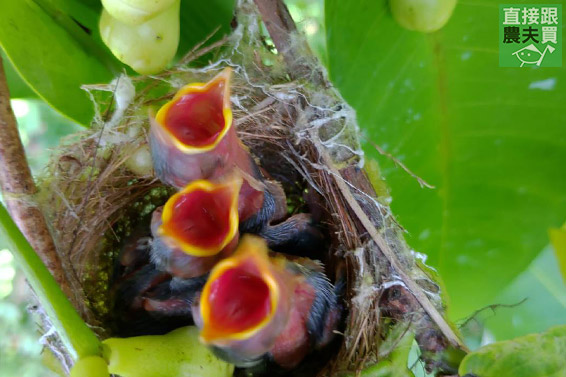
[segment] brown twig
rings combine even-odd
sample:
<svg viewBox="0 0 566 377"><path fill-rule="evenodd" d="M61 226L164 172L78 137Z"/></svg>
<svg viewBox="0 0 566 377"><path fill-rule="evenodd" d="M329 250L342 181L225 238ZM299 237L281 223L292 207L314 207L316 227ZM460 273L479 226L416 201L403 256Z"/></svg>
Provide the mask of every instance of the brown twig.
<svg viewBox="0 0 566 377"><path fill-rule="evenodd" d="M2 58L0 58L0 186L8 211L26 238L53 276L64 292L69 297L74 297L55 247L54 242L42 213L34 201L33 195L37 192L19 135L16 119L10 104L10 95L3 66Z"/></svg>
<svg viewBox="0 0 566 377"><path fill-rule="evenodd" d="M324 73L313 63L316 59L307 42L301 38L293 39L293 35L297 33L296 25L283 1L279 0L254 0L263 21L278 51L283 57L288 67L288 71L292 78L296 78L310 76L310 80L315 84L325 87L331 86L326 79Z"/></svg>
<svg viewBox="0 0 566 377"><path fill-rule="evenodd" d="M219 46L225 43L228 38L227 34L218 41L207 48L201 49L203 45L207 43L220 29L222 27L218 26L201 41L198 43L187 53L180 59L179 64L184 65L194 60L197 55L201 56L208 52L213 50Z"/></svg>
<svg viewBox="0 0 566 377"><path fill-rule="evenodd" d="M387 152L382 148L378 145L372 141L369 141L376 150L382 155L388 158L412 177L417 180L422 189L424 187L431 189L437 188L433 185L432 185L427 182L422 178L416 174L411 171L407 166L398 159L393 156L392 154Z"/></svg>
<svg viewBox="0 0 566 377"><path fill-rule="evenodd" d="M519 301L513 304L493 304L479 309L475 311L460 324L457 326L461 329L465 327L472 321L476 320L479 315L485 311L491 310L492 314L496 316L497 309L504 308L513 308L517 307L521 305L529 299L526 297Z"/></svg>
<svg viewBox="0 0 566 377"><path fill-rule="evenodd" d="M415 281L405 272L400 262L394 252L379 234L369 218L360 206L354 197L345 181L337 170L333 166L333 164L329 157L323 153L323 158L335 179L336 184L337 184L351 209L358 218L367 232L379 248L381 252L389 262L395 271L406 285L411 293L416 299L425 311L436 324L450 343L454 346L465 350L466 347L448 324L444 318L438 311Z"/></svg>

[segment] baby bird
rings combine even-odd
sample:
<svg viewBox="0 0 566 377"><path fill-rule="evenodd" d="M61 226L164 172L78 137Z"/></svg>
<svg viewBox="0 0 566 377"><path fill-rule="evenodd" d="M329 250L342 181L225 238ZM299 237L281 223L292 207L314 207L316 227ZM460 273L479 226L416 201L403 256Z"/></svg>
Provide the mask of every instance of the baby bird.
<svg viewBox="0 0 566 377"><path fill-rule="evenodd" d="M147 224L136 228L123 242L120 255L116 263L112 280L110 293L112 297L112 317L115 334L122 336L130 336L164 334L178 327L193 324L190 307L197 292L201 291L206 281L206 276L182 281L174 278L169 274L156 268L154 264L150 262L150 239Z"/></svg>
<svg viewBox="0 0 566 377"><path fill-rule="evenodd" d="M228 67L206 83L192 83L185 86L176 93L173 99L161 107L154 118L150 116L150 142L153 164L156 175L162 182L180 189L197 180L220 180L227 176L238 174L243 178L238 199L239 231L259 234L268 240L270 248L285 248L292 246L298 248L308 248L322 243L323 236L308 215L293 216L283 221L287 214L286 196L279 183L266 179L247 148L238 137L233 123L230 99L230 82L232 70Z"/></svg>
<svg viewBox="0 0 566 377"><path fill-rule="evenodd" d="M292 261L280 254L269 256L266 242L261 238L245 234L234 254L218 263L213 269L200 295L193 300L192 312L195 323L200 329L200 340L211 347L219 357L240 367L252 366L266 359L271 360L283 368L294 368L312 350L320 348L329 343L340 318L341 312L336 289L326 277L320 264L306 258L298 258Z"/></svg>
<svg viewBox="0 0 566 377"><path fill-rule="evenodd" d="M192 83L185 86L178 91L172 100L161 107L155 117L150 117L150 146L155 174L164 183L181 189L191 182L203 179L214 180L237 171L243 178L239 202L241 228L245 231L257 231L270 221L281 219L286 213L286 203L285 194L278 183L266 180L246 147L238 138L233 124L230 100L230 81L232 69L228 67L207 83Z"/></svg>
<svg viewBox="0 0 566 377"><path fill-rule="evenodd" d="M151 260L161 270L166 271L177 278L188 279L204 275L220 260L232 254L236 247L239 236L238 229L239 225L238 200L242 179L236 175L219 182L214 182L206 180L196 180L169 198L165 205L156 209L152 214L151 229L153 239L151 250Z"/></svg>
<svg viewBox="0 0 566 377"><path fill-rule="evenodd" d="M207 83L190 83L179 90L171 101L161 107L154 118L150 116L150 143L155 172L158 178L163 182L180 189L190 182L199 179L209 179L223 175L237 167L250 176L254 176L257 168L247 149L240 141L233 126L230 99L230 85L231 69L227 68Z"/></svg>

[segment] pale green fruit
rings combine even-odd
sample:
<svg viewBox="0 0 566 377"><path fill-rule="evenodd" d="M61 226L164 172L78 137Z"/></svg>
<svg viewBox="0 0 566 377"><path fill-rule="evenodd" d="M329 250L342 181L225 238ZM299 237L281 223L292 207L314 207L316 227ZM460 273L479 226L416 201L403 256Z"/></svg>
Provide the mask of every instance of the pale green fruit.
<svg viewBox="0 0 566 377"><path fill-rule="evenodd" d="M407 29L422 32L431 32L436 31L443 27L449 20L454 10L456 4L456 0L390 0L390 5L392 13L395 19L399 24Z"/></svg>
<svg viewBox="0 0 566 377"><path fill-rule="evenodd" d="M77 361L71 370L69 377L109 377L110 375L108 369L107 363L102 357L96 356L90 356L88 357L82 358Z"/></svg>
<svg viewBox="0 0 566 377"><path fill-rule="evenodd" d="M127 338L110 338L103 341L104 356L108 363L108 369L111 373L126 377L231 377L235 367L219 359L206 347L198 341L198 328L191 326L177 329L165 335L142 336Z"/></svg>
<svg viewBox="0 0 566 377"><path fill-rule="evenodd" d="M128 25L138 25L147 21L155 16L159 13L168 9L176 0L102 0L102 3L107 12L116 19Z"/></svg>
<svg viewBox="0 0 566 377"><path fill-rule="evenodd" d="M99 24L102 39L112 52L119 60L133 68L137 72L143 74L153 74L162 71L174 57L178 46L180 26L179 22L180 0L176 0L171 7L145 23L135 26L127 25L112 17L108 12L103 9Z"/></svg>

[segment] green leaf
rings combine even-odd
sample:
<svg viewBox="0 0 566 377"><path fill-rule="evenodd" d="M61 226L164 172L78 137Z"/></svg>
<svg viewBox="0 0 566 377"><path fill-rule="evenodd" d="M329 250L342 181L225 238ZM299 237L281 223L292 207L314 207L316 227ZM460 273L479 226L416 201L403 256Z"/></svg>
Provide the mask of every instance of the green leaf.
<svg viewBox="0 0 566 377"><path fill-rule="evenodd" d="M220 29L210 39L208 43L214 42L230 32L230 25L233 15L235 1L231 0L210 0L205 3L196 1L185 1L181 1L181 22L180 41L178 51L179 56L183 56L196 45L201 42L218 28Z"/></svg>
<svg viewBox="0 0 566 377"><path fill-rule="evenodd" d="M4 70L6 77L10 93L10 99L19 98L33 98L38 96L35 93L23 80L17 72L9 60L7 60L5 55L0 48L0 57L3 61Z"/></svg>
<svg viewBox="0 0 566 377"><path fill-rule="evenodd" d="M104 83L109 82L116 74L125 69L130 71L115 58L101 41L98 24L101 8L100 2L95 0L22 0L0 2L0 45L19 74L36 93L58 111L80 124L88 125L94 114L93 106L87 94L79 88L82 84ZM213 0L204 4L192 1L183 1L181 7L181 37L178 53L182 56L219 27L218 32L211 38L209 43L219 39L230 31L230 22L233 16L234 0ZM16 75L9 75L16 96L30 95L23 90L27 87L17 80Z"/></svg>
<svg viewBox="0 0 566 377"><path fill-rule="evenodd" d="M566 228L564 225L562 228L556 229L550 229L549 233L550 239L554 249L556 256L562 275L565 283L566 281Z"/></svg>
<svg viewBox="0 0 566 377"><path fill-rule="evenodd" d="M562 280L555 256L551 248L547 247L543 251L524 272L515 279L494 301L501 304L509 305L496 308L492 311L487 309L481 316L486 327L496 340L505 340L531 333L541 332L552 326L564 324L566 317L566 287Z"/></svg>
<svg viewBox="0 0 566 377"><path fill-rule="evenodd" d="M118 71L121 67L105 48L92 36L93 32L88 33L82 28L67 14L57 8L66 5L64 10L77 12L76 19L91 27L96 17L94 11L73 0L59 0L55 1L43 0L24 0L20 1L4 1L0 3L0 44L11 62L30 87L41 97L63 114L83 125L88 125L95 112L88 96L80 87L81 85L111 81L113 74L113 70Z"/></svg>
<svg viewBox="0 0 566 377"><path fill-rule="evenodd" d="M479 0L460 1L446 27L430 35L408 31L397 24L391 14L386 0L343 1L327 0L325 8L329 69L330 77L347 100L356 110L364 135L398 158L416 174L438 188L434 190L422 189L413 178L376 153L368 143L365 149L371 157L378 158L391 189L393 211L411 235L408 240L414 248L429 255L429 263L438 269L446 284L451 300L452 317L459 319L481 306L492 304L495 296L527 267L547 242L546 229L561 224L566 208L566 175L562 173L566 156L566 112L562 111L566 96L566 73L565 69L541 68L510 69L498 67L498 4Z"/></svg>
<svg viewBox="0 0 566 377"><path fill-rule="evenodd" d="M459 369L459 376L473 375L481 377L566 377L566 330L566 326L557 326L541 334L532 334L508 341L493 343L467 355L462 362Z"/></svg>
<svg viewBox="0 0 566 377"><path fill-rule="evenodd" d="M96 3L87 3L80 0L32 0L40 5L45 4L44 6L49 6L64 15L68 15L84 28L88 29L87 34L96 39L98 34L92 32L96 30L102 7L102 5L99 1Z"/></svg>
<svg viewBox="0 0 566 377"><path fill-rule="evenodd" d="M362 377L415 377L408 367L408 361L414 338L414 333L406 328L404 324L393 329L388 337L382 345L381 348L386 348L387 357L383 358L377 363L362 370L358 375ZM380 349L380 354L384 350ZM355 374L350 374L347 376L352 376Z"/></svg>

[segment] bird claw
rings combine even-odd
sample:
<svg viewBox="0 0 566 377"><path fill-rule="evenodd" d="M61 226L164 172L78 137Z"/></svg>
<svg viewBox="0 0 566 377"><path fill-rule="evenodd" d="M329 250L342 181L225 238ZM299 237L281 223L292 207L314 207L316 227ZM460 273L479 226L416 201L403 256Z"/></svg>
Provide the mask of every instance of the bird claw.
<svg viewBox="0 0 566 377"><path fill-rule="evenodd" d="M275 251L283 251L288 254L297 255L308 255L313 258L313 251L323 250L325 243L325 236L317 225L313 221L311 215L304 213L300 213L292 216L280 223L275 225L267 225L260 230L258 234L267 241L269 248Z"/></svg>

